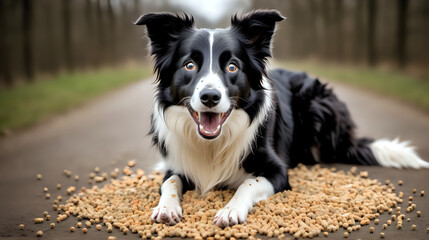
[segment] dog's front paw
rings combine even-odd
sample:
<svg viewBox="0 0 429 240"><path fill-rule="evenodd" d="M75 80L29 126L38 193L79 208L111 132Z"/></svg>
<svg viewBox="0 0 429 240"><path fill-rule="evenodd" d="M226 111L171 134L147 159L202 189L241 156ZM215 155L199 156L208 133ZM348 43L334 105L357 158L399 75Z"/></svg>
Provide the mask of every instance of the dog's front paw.
<svg viewBox="0 0 429 240"><path fill-rule="evenodd" d="M247 218L248 213L248 209L243 207L231 207L227 206L217 212L213 222L214 224L220 227L224 227L231 226L237 224L243 223Z"/></svg>
<svg viewBox="0 0 429 240"><path fill-rule="evenodd" d="M180 222L181 218L183 217L182 214L182 210L180 206L181 205L173 206L169 206L160 204L156 207L155 207L153 212L151 216L152 221L159 223L163 223L169 225L174 225Z"/></svg>

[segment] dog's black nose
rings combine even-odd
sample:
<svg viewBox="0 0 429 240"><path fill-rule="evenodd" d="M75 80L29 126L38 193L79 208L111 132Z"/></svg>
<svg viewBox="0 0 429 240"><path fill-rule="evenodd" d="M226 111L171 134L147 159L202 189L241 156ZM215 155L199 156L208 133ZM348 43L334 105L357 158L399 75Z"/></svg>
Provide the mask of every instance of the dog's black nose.
<svg viewBox="0 0 429 240"><path fill-rule="evenodd" d="M221 94L218 90L214 89L203 89L200 93L200 99L203 104L210 108L215 106L219 103L221 98Z"/></svg>

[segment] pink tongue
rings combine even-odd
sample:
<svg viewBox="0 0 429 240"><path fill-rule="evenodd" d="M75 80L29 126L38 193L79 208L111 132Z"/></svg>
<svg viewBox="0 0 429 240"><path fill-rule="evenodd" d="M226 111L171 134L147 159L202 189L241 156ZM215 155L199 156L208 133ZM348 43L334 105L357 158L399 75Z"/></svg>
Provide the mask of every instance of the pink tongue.
<svg viewBox="0 0 429 240"><path fill-rule="evenodd" d="M203 112L201 113L200 114L200 123L203 127L203 128L206 132L210 132L214 133L217 129L220 124L220 114L216 113L207 112Z"/></svg>

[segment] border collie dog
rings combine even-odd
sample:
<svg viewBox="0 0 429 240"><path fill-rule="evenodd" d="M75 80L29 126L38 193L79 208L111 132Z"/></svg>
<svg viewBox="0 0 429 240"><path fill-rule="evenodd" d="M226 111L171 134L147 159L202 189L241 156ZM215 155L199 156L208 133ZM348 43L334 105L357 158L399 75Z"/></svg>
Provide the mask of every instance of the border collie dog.
<svg viewBox="0 0 429 240"><path fill-rule="evenodd" d="M253 205L277 192L289 189L287 169L295 167L299 163L307 164L340 162L353 164L376 165L391 167L411 167L416 168L429 167L428 163L418 157L411 146L397 141L361 139L354 136L354 126L347 108L325 84L305 74L281 69L268 71L266 58L271 57L271 45L276 23L284 19L277 10L257 10L242 16L232 16L231 26L225 29L197 29L192 16L166 13L153 13L141 16L134 24L146 26L157 75L157 86L151 125L152 140L159 149L163 159L165 174L160 200L151 217L153 221L172 225L178 223L182 216L180 197L185 191L194 189L203 194L213 189L226 188L236 189L234 196L228 204L215 215L214 224L224 227L244 222Z"/></svg>

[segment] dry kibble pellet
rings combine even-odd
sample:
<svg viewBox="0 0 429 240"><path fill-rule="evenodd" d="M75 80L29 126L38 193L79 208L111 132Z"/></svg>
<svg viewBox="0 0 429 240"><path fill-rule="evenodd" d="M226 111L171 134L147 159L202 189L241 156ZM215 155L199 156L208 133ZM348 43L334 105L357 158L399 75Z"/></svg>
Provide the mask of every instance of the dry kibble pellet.
<svg viewBox="0 0 429 240"><path fill-rule="evenodd" d="M399 180L398 183L398 185L403 185L403 180Z"/></svg>
<svg viewBox="0 0 429 240"><path fill-rule="evenodd" d="M91 222L89 221L85 221L85 223L86 227L90 228L91 226Z"/></svg>
<svg viewBox="0 0 429 240"><path fill-rule="evenodd" d="M95 173L99 173L100 172L100 168L99 167L95 167L94 170Z"/></svg>
<svg viewBox="0 0 429 240"><path fill-rule="evenodd" d="M373 233L375 229L373 228L375 227L370 227L369 229L370 233Z"/></svg>
<svg viewBox="0 0 429 240"><path fill-rule="evenodd" d="M423 189L420 193L421 196L424 196L424 192Z"/></svg>
<svg viewBox="0 0 429 240"><path fill-rule="evenodd" d="M109 240L116 240L117 238L113 236L109 236L108 239Z"/></svg>
<svg viewBox="0 0 429 240"><path fill-rule="evenodd" d="M429 233L429 228L426 229L427 233Z"/></svg>
<svg viewBox="0 0 429 240"><path fill-rule="evenodd" d="M414 188L412 192L415 194L417 191L418 190Z"/></svg>
<svg viewBox="0 0 429 240"><path fill-rule="evenodd" d="M85 235L87 232L87 228L82 228L82 231Z"/></svg>
<svg viewBox="0 0 429 240"><path fill-rule="evenodd" d="M392 221L391 223L391 220L388 220L387 223L389 225L391 225Z"/></svg>
<svg viewBox="0 0 429 240"><path fill-rule="evenodd" d="M19 227L19 229L22 229L20 230L24 229L25 225L24 227L24 224L20 224Z"/></svg>
<svg viewBox="0 0 429 240"><path fill-rule="evenodd" d="M66 169L63 170L65 171L63 171L66 176L69 177L72 175L71 171Z"/></svg>
<svg viewBox="0 0 429 240"><path fill-rule="evenodd" d="M72 226L69 228L70 232L74 232L75 231L75 227L73 226Z"/></svg>
<svg viewBox="0 0 429 240"><path fill-rule="evenodd" d="M50 228L53 229L55 228L55 223L50 223Z"/></svg>
<svg viewBox="0 0 429 240"><path fill-rule="evenodd" d="M421 211L417 211L417 217L420 217L421 215Z"/></svg>
<svg viewBox="0 0 429 240"><path fill-rule="evenodd" d="M79 222L75 225L79 228L83 227L82 226L82 223L80 222Z"/></svg>
<svg viewBox="0 0 429 240"><path fill-rule="evenodd" d="M384 238L385 236L384 232L381 232L380 234L380 238Z"/></svg>
<svg viewBox="0 0 429 240"><path fill-rule="evenodd" d="M413 231L416 230L416 225L413 224L411 227L411 228Z"/></svg>
<svg viewBox="0 0 429 240"><path fill-rule="evenodd" d="M96 224L96 228L99 232L102 228L102 227L99 223L97 226Z"/></svg>
<svg viewBox="0 0 429 240"><path fill-rule="evenodd" d="M39 224L39 223L43 223L44 222L44 218L34 218L34 223Z"/></svg>
<svg viewBox="0 0 429 240"><path fill-rule="evenodd" d="M61 189L61 184L57 184L57 189Z"/></svg>
<svg viewBox="0 0 429 240"><path fill-rule="evenodd" d="M387 224L383 224L383 229L386 229L387 228Z"/></svg>
<svg viewBox="0 0 429 240"><path fill-rule="evenodd" d="M38 237L42 237L44 233L42 232L44 231L39 230L38 232L37 230L36 236Z"/></svg>
<svg viewBox="0 0 429 240"><path fill-rule="evenodd" d="M79 176L77 175L76 174L74 178L76 182L77 181L79 180Z"/></svg>
<svg viewBox="0 0 429 240"><path fill-rule="evenodd" d="M378 225L379 223L379 219L375 219L374 222L374 224Z"/></svg>
<svg viewBox="0 0 429 240"><path fill-rule="evenodd" d="M42 174L37 174L36 176L37 180L41 180L42 178Z"/></svg>
<svg viewBox="0 0 429 240"><path fill-rule="evenodd" d="M48 188L46 187L44 187L43 191L46 192L48 192Z"/></svg>
<svg viewBox="0 0 429 240"><path fill-rule="evenodd" d="M134 167L136 163L136 161L135 160L132 160L128 161L128 166L130 167Z"/></svg>
<svg viewBox="0 0 429 240"><path fill-rule="evenodd" d="M346 238L350 235L349 234L348 232L344 232L344 235L343 233L344 238Z"/></svg>
<svg viewBox="0 0 429 240"><path fill-rule="evenodd" d="M46 193L46 196L45 194L46 199L50 199L51 196L50 193Z"/></svg>

